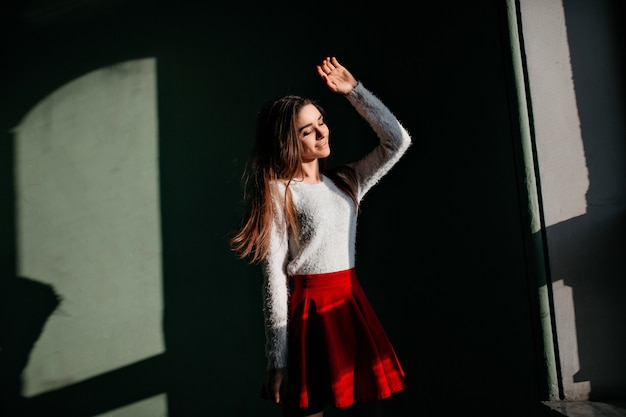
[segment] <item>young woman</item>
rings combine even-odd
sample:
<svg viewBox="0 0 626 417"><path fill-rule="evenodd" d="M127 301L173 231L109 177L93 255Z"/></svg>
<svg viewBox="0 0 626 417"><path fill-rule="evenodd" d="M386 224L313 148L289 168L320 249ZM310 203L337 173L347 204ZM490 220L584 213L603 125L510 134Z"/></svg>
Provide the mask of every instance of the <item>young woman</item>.
<svg viewBox="0 0 626 417"><path fill-rule="evenodd" d="M378 402L405 388L404 372L390 341L357 279L355 261L357 215L361 199L398 161L411 144L411 136L385 105L359 82L336 58L324 58L316 67L318 74L332 92L342 95L369 124L379 139L379 143L370 153L353 162L326 172L326 159L331 153L330 130L325 122L323 109L311 99L292 95L284 96L266 103L257 116L256 141L246 174L245 186L251 193L249 212L229 243L239 257L261 265L264 279L263 298L266 340L267 372L263 385L263 397L283 406L285 416L322 416L325 405L349 409L353 415L372 415Z"/></svg>

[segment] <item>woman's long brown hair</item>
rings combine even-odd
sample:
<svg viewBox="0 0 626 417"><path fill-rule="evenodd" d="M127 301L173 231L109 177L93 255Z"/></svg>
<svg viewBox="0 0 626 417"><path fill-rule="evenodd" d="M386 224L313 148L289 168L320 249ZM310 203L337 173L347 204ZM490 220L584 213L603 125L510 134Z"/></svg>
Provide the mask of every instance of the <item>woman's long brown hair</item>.
<svg viewBox="0 0 626 417"><path fill-rule="evenodd" d="M254 149L243 174L244 201L247 205L247 212L238 228L229 240L232 249L240 259L247 258L250 263L257 263L265 258L269 252L271 230L277 207L282 211L280 218L284 219L284 226L297 241L298 220L293 204L289 186L292 179L302 176L301 153L301 145L297 134L296 123L298 114L302 107L309 104L315 105L322 115L326 115L323 108L310 98L293 95L288 95L267 102L261 107L256 120L256 132ZM356 175L350 167L343 166L325 174L344 192L349 196L358 209ZM277 184L280 180L285 186L285 194L279 197ZM320 159L320 172L326 173L326 159Z"/></svg>

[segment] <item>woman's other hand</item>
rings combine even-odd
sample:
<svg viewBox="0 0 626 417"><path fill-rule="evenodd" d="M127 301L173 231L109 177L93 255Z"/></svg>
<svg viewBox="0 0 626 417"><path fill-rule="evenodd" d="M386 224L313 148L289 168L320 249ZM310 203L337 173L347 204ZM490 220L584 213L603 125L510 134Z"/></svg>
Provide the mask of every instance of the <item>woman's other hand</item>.
<svg viewBox="0 0 626 417"><path fill-rule="evenodd" d="M281 397L284 393L286 389L287 381L287 368L279 368L277 369L271 369L266 372L264 383L264 388L266 392L267 397L272 401L278 405L281 401Z"/></svg>

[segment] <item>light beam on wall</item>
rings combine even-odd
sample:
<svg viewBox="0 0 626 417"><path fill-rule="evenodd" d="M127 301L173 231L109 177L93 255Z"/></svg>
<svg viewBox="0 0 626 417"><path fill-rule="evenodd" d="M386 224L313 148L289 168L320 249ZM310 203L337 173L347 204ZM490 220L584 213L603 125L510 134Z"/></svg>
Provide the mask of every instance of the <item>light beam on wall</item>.
<svg viewBox="0 0 626 417"><path fill-rule="evenodd" d="M162 325L162 299L161 240L159 203L156 65L155 59L148 58L121 63L89 73L59 88L34 107L15 130L15 155L18 274L51 285L62 300L58 309L48 320L40 337L33 349L23 376L23 395L27 397L76 383L164 352ZM144 402L142 406L154 410L154 406Z"/></svg>

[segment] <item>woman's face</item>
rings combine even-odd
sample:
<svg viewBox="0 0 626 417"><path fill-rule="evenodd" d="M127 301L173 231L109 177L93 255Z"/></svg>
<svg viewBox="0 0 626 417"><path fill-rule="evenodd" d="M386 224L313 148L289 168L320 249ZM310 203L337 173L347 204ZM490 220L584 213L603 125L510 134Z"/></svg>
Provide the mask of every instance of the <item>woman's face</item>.
<svg viewBox="0 0 626 417"><path fill-rule="evenodd" d="M330 156L329 135L329 129L325 123L322 115L314 104L308 104L302 107L298 115L296 128L298 137L302 144L302 152L301 154L302 162L309 162L316 159Z"/></svg>

